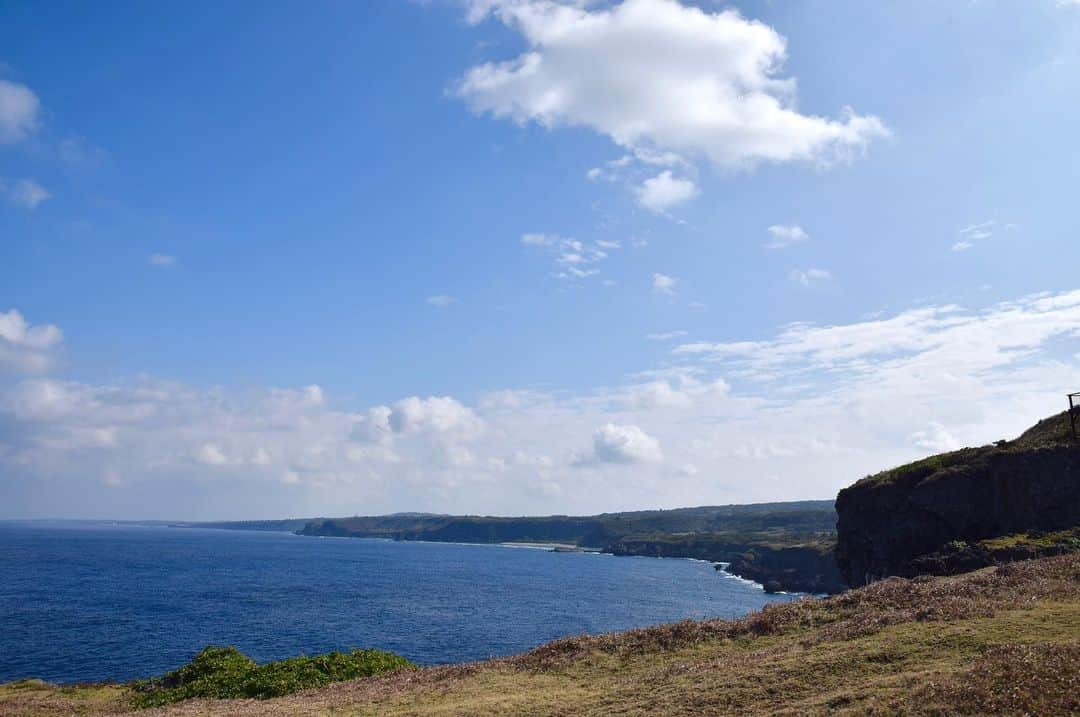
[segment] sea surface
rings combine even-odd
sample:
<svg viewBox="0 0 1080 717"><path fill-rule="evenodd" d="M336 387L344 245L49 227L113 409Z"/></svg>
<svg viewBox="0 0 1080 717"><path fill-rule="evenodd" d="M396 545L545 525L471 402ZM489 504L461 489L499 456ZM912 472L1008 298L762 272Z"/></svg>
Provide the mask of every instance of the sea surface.
<svg viewBox="0 0 1080 717"><path fill-rule="evenodd" d="M177 668L207 644L234 645L258 661L361 647L388 649L423 664L458 662L517 653L561 636L614 631L690 618L736 617L788 596L768 596L757 586L716 571L710 564L687 560L553 552L531 548L295 536L279 533L65 522L0 522L0 681L34 677L62 683L142 678Z"/></svg>

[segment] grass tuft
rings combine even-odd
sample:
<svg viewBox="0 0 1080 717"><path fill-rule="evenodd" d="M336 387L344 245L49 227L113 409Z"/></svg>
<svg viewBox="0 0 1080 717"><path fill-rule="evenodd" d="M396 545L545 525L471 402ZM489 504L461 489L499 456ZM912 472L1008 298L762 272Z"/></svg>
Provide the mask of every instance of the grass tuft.
<svg viewBox="0 0 1080 717"><path fill-rule="evenodd" d="M279 697L312 688L401 669L416 668L413 663L395 654L376 650L355 650L349 653L333 652L322 655L297 657L259 665L234 647L208 646L196 655L190 663L163 676L135 683L132 704L137 707L160 706L198 697L217 699L249 698L264 699Z"/></svg>

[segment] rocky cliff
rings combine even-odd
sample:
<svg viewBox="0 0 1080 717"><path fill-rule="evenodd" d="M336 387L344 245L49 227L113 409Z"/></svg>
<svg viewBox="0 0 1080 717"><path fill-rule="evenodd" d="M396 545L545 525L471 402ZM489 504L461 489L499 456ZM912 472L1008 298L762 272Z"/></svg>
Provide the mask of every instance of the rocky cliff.
<svg viewBox="0 0 1080 717"><path fill-rule="evenodd" d="M804 540L810 536L782 535L765 536L721 534L697 534L681 536L626 537L604 547L602 551L617 555L686 558L710 561L724 566L726 572L761 584L770 592L838 593L846 587L835 563L832 536L815 536L816 539Z"/></svg>
<svg viewBox="0 0 1080 717"><path fill-rule="evenodd" d="M925 557L955 549L956 543L975 543L985 539L1034 531L1058 531L1080 525L1080 447L1072 441L1067 412L1042 421L1015 440L939 455L866 478L839 492L836 503L838 522L836 560L848 585L857 586L889 575L910 576L928 571L935 562Z"/></svg>

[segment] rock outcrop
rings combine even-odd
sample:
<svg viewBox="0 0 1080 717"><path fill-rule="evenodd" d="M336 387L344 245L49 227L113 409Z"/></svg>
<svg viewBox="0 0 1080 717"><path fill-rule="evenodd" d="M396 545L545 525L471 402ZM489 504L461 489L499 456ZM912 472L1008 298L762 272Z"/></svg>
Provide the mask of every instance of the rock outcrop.
<svg viewBox="0 0 1080 717"><path fill-rule="evenodd" d="M911 576L929 571L935 562L925 557L950 551L950 543L975 543L985 539L1033 531L1060 531L1080 524L1080 447L1072 441L1067 412L1040 422L1015 440L939 455L863 479L839 493L836 503L838 519L837 562L847 584L854 587L891 575Z"/></svg>

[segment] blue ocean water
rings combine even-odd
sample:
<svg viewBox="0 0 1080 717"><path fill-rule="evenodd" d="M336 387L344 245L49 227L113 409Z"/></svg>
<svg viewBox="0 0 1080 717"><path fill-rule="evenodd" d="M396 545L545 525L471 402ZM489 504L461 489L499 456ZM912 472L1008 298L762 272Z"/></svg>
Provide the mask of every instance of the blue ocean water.
<svg viewBox="0 0 1080 717"><path fill-rule="evenodd" d="M691 618L739 616L785 596L768 596L759 588L715 571L710 564L678 559L633 558L510 547L305 537L276 533L77 523L0 522L0 682L31 676L57 682L125 680L158 674L183 664L206 644L233 644L258 661L360 647L388 649L424 664L457 662L516 653L562 636L613 631Z"/></svg>

